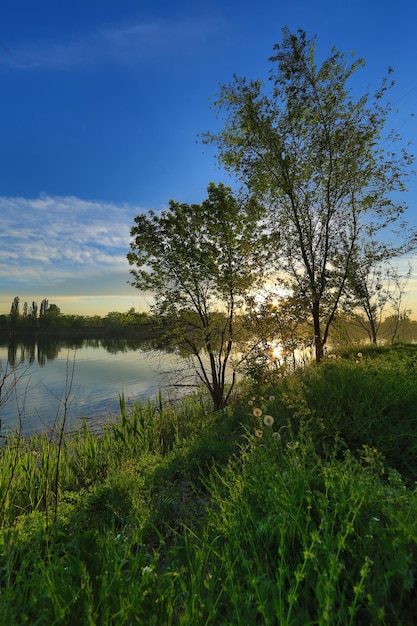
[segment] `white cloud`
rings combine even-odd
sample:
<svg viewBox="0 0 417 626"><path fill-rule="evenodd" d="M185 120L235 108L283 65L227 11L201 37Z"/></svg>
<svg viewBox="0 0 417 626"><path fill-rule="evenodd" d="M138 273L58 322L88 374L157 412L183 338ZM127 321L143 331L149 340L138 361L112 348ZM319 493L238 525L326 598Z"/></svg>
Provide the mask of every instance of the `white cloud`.
<svg viewBox="0 0 417 626"><path fill-rule="evenodd" d="M40 43L29 42L15 45L9 44L0 55L0 64L25 69L68 69L78 67L83 67L111 62L123 64L136 64L174 54L192 50L193 54L224 26L223 21L213 17L203 16L202 17L171 20L156 20L145 22L132 22L103 27L72 40L62 41L47 41Z"/></svg>
<svg viewBox="0 0 417 626"><path fill-rule="evenodd" d="M85 201L75 197L53 197L44 195L36 199L0 197L0 212L2 216L2 228L0 232L0 277L3 287L9 290L29 289L38 291L41 286L46 294L54 288L64 293L77 288L82 282L84 292L106 292L106 283L114 283L116 275L125 282L129 280L128 265L126 258L130 241L130 229L136 214L144 211L140 208L128 205L119 206L111 203Z"/></svg>

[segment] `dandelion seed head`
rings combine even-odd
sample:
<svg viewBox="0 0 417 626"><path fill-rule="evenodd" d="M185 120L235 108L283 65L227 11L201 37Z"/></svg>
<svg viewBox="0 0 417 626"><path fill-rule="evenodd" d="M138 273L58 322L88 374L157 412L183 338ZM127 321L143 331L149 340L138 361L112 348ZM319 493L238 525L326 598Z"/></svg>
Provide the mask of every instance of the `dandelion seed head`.
<svg viewBox="0 0 417 626"><path fill-rule="evenodd" d="M269 415L265 415L263 419L264 424L268 426L272 426L274 422L274 420L273 416Z"/></svg>
<svg viewBox="0 0 417 626"><path fill-rule="evenodd" d="M277 441L281 440L281 434L278 432L274 432L272 435L274 439L278 440Z"/></svg>

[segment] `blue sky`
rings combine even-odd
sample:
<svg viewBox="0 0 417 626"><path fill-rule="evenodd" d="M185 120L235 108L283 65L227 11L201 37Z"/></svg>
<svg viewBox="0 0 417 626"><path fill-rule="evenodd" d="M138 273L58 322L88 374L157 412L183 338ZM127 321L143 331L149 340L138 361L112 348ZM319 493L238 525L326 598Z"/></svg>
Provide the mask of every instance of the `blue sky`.
<svg viewBox="0 0 417 626"><path fill-rule="evenodd" d="M230 82L234 73L249 78L267 77L273 44L281 40L281 27L303 28L309 36L317 36L317 56L327 57L332 47L366 58L366 67L358 76L358 88L377 87L391 65L394 69L395 86L390 97L398 111L392 124L406 140L417 144L417 75L416 3L412 0L389 2L385 0L318 0L266 1L230 0L17 0L1 4L0 13L0 313L7 313L16 294L24 301L48 299L67 313L90 314L144 307L144 300L128 282L129 231L136 213L164 208L171 198L183 202L200 202L205 198L208 182L231 181L216 165L213 151L199 143L198 134L218 127L210 103L220 84ZM417 226L417 185L414 179L410 185L408 220ZM416 294L417 281L413 279L408 287Z"/></svg>

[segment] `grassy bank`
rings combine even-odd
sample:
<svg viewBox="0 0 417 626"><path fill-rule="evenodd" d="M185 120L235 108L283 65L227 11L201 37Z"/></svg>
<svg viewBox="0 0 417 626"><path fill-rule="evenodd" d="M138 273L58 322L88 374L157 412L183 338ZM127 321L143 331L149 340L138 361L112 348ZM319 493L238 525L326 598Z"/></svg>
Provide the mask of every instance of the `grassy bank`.
<svg viewBox="0 0 417 626"><path fill-rule="evenodd" d="M120 419L99 438L88 431L61 438L59 429L30 440L10 436L0 454L0 624L88 624L276 625L339 624L414 624L417 613L417 352L412 345L349 352L259 389L243 389L235 405L215 415L204 397L186 398L180 408L160 399L158 405L138 405L128 415L122 401Z"/></svg>

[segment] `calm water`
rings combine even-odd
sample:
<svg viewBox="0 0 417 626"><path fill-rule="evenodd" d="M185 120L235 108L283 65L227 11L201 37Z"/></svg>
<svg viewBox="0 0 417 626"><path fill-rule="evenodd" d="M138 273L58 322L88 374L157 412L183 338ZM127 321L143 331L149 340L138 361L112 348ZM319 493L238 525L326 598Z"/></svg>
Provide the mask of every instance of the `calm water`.
<svg viewBox="0 0 417 626"><path fill-rule="evenodd" d="M16 343L12 346L0 345L0 361L3 374L14 366L17 373L17 384L6 400L5 388L0 397L0 418L2 422L2 435L8 429L15 429L19 422L19 411L22 416L24 434L37 432L50 426L58 419L63 417L65 396L69 393L67 420L69 430L78 426L84 416L92 427L117 415L119 406L119 394L123 393L127 402L157 396L160 390L164 393L173 388L179 368L184 366L186 362L174 354L146 348L136 342L123 339L79 341L77 345L61 341L52 341L40 343L33 342L29 344ZM10 388L12 378L8 378L4 387ZM175 387L180 394L188 387ZM72 377L72 386L69 392Z"/></svg>

